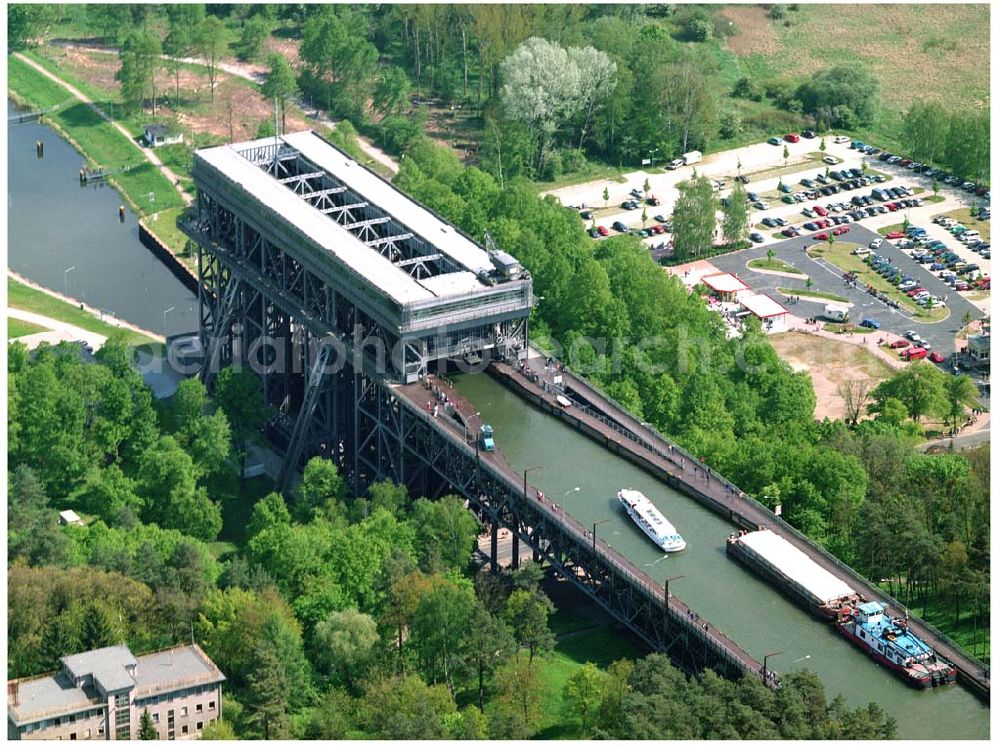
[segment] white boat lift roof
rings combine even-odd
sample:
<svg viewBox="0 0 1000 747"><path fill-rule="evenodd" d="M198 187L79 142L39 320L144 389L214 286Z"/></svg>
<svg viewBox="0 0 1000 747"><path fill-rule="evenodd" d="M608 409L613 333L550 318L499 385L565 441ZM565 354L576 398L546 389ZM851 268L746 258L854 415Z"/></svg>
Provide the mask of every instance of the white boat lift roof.
<svg viewBox="0 0 1000 747"><path fill-rule="evenodd" d="M494 271L494 265L488 252L429 211L310 131L283 135L280 140L387 215L382 221L394 220L461 267L458 271L422 278L415 277L383 255L373 246L385 240L377 240L367 244L286 186L242 154L255 147L274 146L275 138L269 138L198 150L197 156L316 244L356 272L375 289L403 305L489 290L491 286L480 279L477 273Z"/></svg>
<svg viewBox="0 0 1000 747"><path fill-rule="evenodd" d="M745 534L736 540L811 593L814 597L823 603L829 602L855 594L854 590L843 581L816 563L803 552L787 541L770 530L762 530Z"/></svg>

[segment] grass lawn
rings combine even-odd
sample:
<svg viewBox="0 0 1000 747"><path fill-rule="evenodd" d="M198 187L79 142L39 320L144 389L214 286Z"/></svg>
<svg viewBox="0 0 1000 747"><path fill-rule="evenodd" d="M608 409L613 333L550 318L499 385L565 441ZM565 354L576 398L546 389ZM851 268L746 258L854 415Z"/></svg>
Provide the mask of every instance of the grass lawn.
<svg viewBox="0 0 1000 747"><path fill-rule="evenodd" d="M603 626L593 630L588 630L559 640L550 660L546 662L541 672L544 688L542 711L542 722L536 738L541 739L579 739L580 725L577 718L565 714L562 693L563 687L570 676L588 662L592 662L603 669L614 661L624 658L636 659L645 654L625 633L620 633L609 627Z"/></svg>
<svg viewBox="0 0 1000 747"><path fill-rule="evenodd" d="M560 175L551 181L537 181L533 183L538 192L545 192L577 184L603 179L613 180L620 183L626 183L622 175L626 171L634 171L634 169L626 169L588 160L584 167L576 171ZM603 204L603 196L597 193L594 197L594 204ZM650 173L662 173L662 169L646 170Z"/></svg>
<svg viewBox="0 0 1000 747"><path fill-rule="evenodd" d="M970 230L978 230L984 242L990 242L990 220L983 221L970 215L969 209L964 209L960 208L951 211L933 216L934 219L943 216L952 218L960 223Z"/></svg>
<svg viewBox="0 0 1000 747"><path fill-rule="evenodd" d="M71 102L75 100L67 90L51 80L40 75L22 61L8 54L8 89L17 93L19 97L24 99L34 107L45 108Z"/></svg>
<svg viewBox="0 0 1000 747"><path fill-rule="evenodd" d="M761 270L769 270L788 273L801 275L805 278L805 275L801 270L778 259L774 258L757 258L749 261L747 265L750 269Z"/></svg>
<svg viewBox="0 0 1000 747"><path fill-rule="evenodd" d="M879 291L898 301L902 309L912 316L912 321L930 323L941 321L949 315L947 307L928 309L916 306L910 298L900 291L890 282L876 273L859 257L852 254L857 245L844 242L835 242L831 248L826 244L816 244L807 249L811 257L822 257L845 272L856 272L860 282L872 285Z"/></svg>
<svg viewBox="0 0 1000 747"><path fill-rule="evenodd" d="M926 197L922 198L925 203L939 203L945 200L945 196L938 194L934 195L930 195Z"/></svg>
<svg viewBox="0 0 1000 747"><path fill-rule="evenodd" d="M7 322L8 339L13 339L41 332L47 331L48 328L18 319L9 318Z"/></svg>
<svg viewBox="0 0 1000 747"><path fill-rule="evenodd" d="M180 258L194 260L193 254L189 257L184 251L189 238L177 227L177 220L189 209L185 207L175 207L157 213L147 218L145 222L150 231L158 237Z"/></svg>
<svg viewBox="0 0 1000 747"><path fill-rule="evenodd" d="M809 300L810 299L848 303L850 299L833 293L811 289L801 289L780 287L776 290L786 296L795 296Z"/></svg>
<svg viewBox="0 0 1000 747"><path fill-rule="evenodd" d="M923 605L923 599L918 593L915 599L910 600L910 612L929 622L971 654L988 664L990 660L989 620L984 621L981 616L978 622L978 632L974 624L973 613L969 601L962 601L961 612L956 623L954 598L949 593L933 594L927 600L926 610ZM888 593L888 585L879 583L879 587Z"/></svg>
<svg viewBox="0 0 1000 747"><path fill-rule="evenodd" d="M150 343L157 344L154 340L142 334L125 329L123 330L101 321L88 312L54 297L30 287L8 277L8 306L33 312L106 336L120 332L124 333L127 344L138 345Z"/></svg>

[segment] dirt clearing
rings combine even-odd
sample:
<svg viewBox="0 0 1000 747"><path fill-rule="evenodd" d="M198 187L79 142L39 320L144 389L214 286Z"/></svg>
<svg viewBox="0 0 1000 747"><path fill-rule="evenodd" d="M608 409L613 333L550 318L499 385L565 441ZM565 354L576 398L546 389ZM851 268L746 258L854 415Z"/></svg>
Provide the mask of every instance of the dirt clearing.
<svg viewBox="0 0 1000 747"><path fill-rule="evenodd" d="M816 395L815 417L821 420L826 417L833 419L844 419L844 400L837 391L843 381L865 380L871 388L892 374L893 370L873 353L861 346L797 332L788 332L770 336L769 340L779 355L796 371L807 371L811 377ZM871 341L873 346L876 338L872 336Z"/></svg>

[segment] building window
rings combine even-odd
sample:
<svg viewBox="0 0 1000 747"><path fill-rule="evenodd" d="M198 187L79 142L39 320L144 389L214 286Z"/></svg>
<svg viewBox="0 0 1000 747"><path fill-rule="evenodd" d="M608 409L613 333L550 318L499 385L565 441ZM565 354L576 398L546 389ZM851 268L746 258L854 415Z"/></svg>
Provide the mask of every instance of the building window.
<svg viewBox="0 0 1000 747"><path fill-rule="evenodd" d="M76 722L76 714L71 714L69 717L69 723L71 723L71 724Z"/></svg>
<svg viewBox="0 0 1000 747"><path fill-rule="evenodd" d="M196 713L201 713L203 710L203 705L202 703L198 703L197 705L196 703Z"/></svg>
<svg viewBox="0 0 1000 747"><path fill-rule="evenodd" d="M182 708L181 706L180 713L181 717L184 717L188 715L188 708L187 706L183 706Z"/></svg>
<svg viewBox="0 0 1000 747"><path fill-rule="evenodd" d="M70 734L70 739L71 741L75 741L77 738L77 734L78 733L74 732Z"/></svg>
<svg viewBox="0 0 1000 747"><path fill-rule="evenodd" d="M152 716L153 723L159 724L159 713L153 713Z"/></svg>
<svg viewBox="0 0 1000 747"><path fill-rule="evenodd" d="M198 731L201 731L203 728L203 722L198 721L196 727Z"/></svg>
<svg viewBox="0 0 1000 747"><path fill-rule="evenodd" d="M182 734L187 734L188 732L188 726L189 725L185 724L183 725L182 726Z"/></svg>
<svg viewBox="0 0 1000 747"><path fill-rule="evenodd" d="M208 706L208 707L210 710L215 708L215 701L209 701Z"/></svg>

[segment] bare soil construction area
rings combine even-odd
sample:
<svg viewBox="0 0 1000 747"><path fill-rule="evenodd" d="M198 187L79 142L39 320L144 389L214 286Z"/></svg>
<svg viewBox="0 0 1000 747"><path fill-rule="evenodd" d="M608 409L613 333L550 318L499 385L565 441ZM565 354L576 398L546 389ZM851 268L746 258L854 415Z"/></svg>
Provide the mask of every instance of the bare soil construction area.
<svg viewBox="0 0 1000 747"><path fill-rule="evenodd" d="M817 336L793 332L771 335L769 339L779 356L797 371L807 371L811 377L816 395L815 417L820 420L825 418L840 419L844 418L844 400L837 391L842 382L852 380L865 380L873 387L893 373L889 365L861 346ZM872 345L877 337L873 336Z"/></svg>

